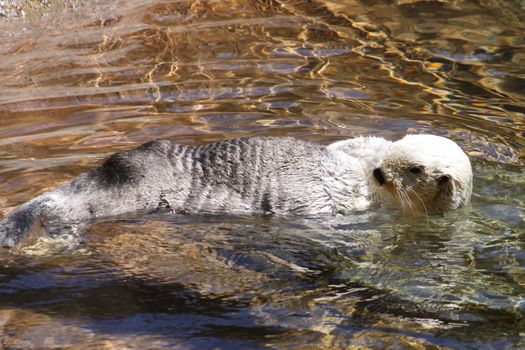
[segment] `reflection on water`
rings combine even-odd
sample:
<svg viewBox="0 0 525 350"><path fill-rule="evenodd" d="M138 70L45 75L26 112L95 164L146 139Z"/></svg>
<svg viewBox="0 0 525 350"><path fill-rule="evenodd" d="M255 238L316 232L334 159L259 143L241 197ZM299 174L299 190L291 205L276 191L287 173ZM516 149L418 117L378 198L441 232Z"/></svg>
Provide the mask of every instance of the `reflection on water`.
<svg viewBox="0 0 525 350"><path fill-rule="evenodd" d="M0 1L0 208L4 214L14 206L94 166L108 154L156 138L168 138L183 143L196 144L238 136L289 135L324 142L362 134L373 134L395 139L409 132L430 132L454 138L472 156L475 167L475 192L471 211L420 219L398 217L396 213L378 212L331 218L181 216L153 213L111 219L91 225L81 240L39 240L34 246L2 253L0 260L0 337L5 348L239 348L346 348L351 347L512 348L525 347L525 178L521 169L525 160L525 11L521 3L509 1L448 2L430 1L155 1L134 0L119 3L92 1Z"/></svg>

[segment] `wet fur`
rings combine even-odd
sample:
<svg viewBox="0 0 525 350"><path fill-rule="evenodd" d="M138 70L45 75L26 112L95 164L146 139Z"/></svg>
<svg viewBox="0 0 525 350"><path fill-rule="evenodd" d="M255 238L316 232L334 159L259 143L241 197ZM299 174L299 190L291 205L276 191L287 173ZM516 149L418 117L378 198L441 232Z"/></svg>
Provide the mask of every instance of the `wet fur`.
<svg viewBox="0 0 525 350"><path fill-rule="evenodd" d="M372 201L368 188L365 165L356 157L334 147L328 148L320 145L291 138L256 138L236 139L194 147L186 146L163 140L149 142L135 149L111 155L99 168L79 176L54 190L45 193L16 208L0 225L0 243L11 247L36 226L47 231L63 226L144 209L167 209L181 213L204 212L283 214L339 213L367 209ZM374 151L357 144L363 153ZM352 148L350 141L340 145Z"/></svg>
<svg viewBox="0 0 525 350"><path fill-rule="evenodd" d="M410 153L420 161L434 155L428 150L413 150L403 153L395 146L407 138L394 143L377 137L363 137L337 142L326 147L321 145L290 138L255 137L229 140L196 147L185 146L164 140L150 142L131 150L112 155L97 169L81 175L53 190L45 193L14 209L6 219L0 223L0 245L13 246L32 231L42 231L55 234L97 218L112 216L136 211L162 209L182 213L212 212L217 213L306 214L335 214L367 209L383 200L392 202L402 208L414 205L411 211L417 211L417 202L402 190L389 199L386 191L373 179L372 172L378 166L391 166L391 174L398 176L397 181L408 190L412 185L403 175L407 164L411 164ZM428 182L424 190L436 196L425 205L425 211L436 203L436 208L447 210L466 204L464 198L450 204L457 192L454 180L449 183Z"/></svg>
<svg viewBox="0 0 525 350"><path fill-rule="evenodd" d="M384 183L382 187L384 191L376 189L375 192L380 194L385 201L393 202L405 212L411 214L418 213L427 214L440 213L466 206L470 200L472 189L472 171L470 162L467 156L456 143L447 138L431 135L407 135L402 139L393 143L379 164ZM413 167L420 170L416 173L410 172Z"/></svg>

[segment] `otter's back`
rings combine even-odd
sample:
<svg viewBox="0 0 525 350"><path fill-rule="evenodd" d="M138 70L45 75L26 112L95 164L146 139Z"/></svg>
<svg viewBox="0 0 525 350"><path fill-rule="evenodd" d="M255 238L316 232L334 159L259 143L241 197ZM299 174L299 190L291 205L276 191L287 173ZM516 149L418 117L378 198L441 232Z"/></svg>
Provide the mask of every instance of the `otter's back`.
<svg viewBox="0 0 525 350"><path fill-rule="evenodd" d="M321 183L322 172L318 163L327 156L327 150L322 146L290 138L255 137L235 139L184 149L181 153L173 155L172 160L175 168L188 176L188 192L180 206L182 210L192 211L277 212L287 212L297 210L306 204L297 198L304 197L304 187L305 183L319 187Z"/></svg>

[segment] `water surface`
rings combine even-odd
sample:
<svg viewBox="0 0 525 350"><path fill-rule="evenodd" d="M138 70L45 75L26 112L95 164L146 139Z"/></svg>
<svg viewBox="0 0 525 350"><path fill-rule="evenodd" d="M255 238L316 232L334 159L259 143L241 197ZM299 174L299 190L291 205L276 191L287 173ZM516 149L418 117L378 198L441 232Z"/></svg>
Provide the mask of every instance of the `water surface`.
<svg viewBox="0 0 525 350"><path fill-rule="evenodd" d="M476 176L471 210L427 218L406 218L399 214L381 211L337 217L186 216L151 212L108 219L89 226L82 238L40 239L35 244L0 253L0 343L5 349L50 348L206 349L217 348L343 349L351 347L378 348L525 348L525 151L525 6L519 1L253 1L81 1L0 1L0 209L5 216L11 208L97 165L109 154L160 137L187 144L200 144L238 136L287 135L324 143L359 135L376 135L396 140L406 134L426 132L451 137L470 154Z"/></svg>

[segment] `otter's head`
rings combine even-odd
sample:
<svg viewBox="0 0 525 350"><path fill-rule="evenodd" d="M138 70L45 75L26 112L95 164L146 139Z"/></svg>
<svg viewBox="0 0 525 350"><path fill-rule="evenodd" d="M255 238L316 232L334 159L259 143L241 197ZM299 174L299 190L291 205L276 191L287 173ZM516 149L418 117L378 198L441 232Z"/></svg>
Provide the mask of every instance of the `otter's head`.
<svg viewBox="0 0 525 350"><path fill-rule="evenodd" d="M398 141L394 142L379 166L373 170L374 186L381 197L399 207L405 212L416 213L439 213L459 208L467 204L470 199L472 188L472 171L470 162L467 156L457 144L446 138L438 136L422 134L423 135L408 135Z"/></svg>

